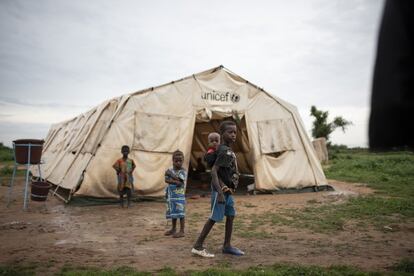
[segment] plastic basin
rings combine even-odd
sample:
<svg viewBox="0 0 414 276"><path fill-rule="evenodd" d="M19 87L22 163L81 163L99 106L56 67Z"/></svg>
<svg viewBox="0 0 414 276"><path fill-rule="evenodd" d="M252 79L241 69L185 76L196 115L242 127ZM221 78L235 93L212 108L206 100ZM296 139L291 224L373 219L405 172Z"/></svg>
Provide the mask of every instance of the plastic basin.
<svg viewBox="0 0 414 276"><path fill-rule="evenodd" d="M41 159L42 152L44 140L28 139L21 139L13 141L15 148L15 153L16 163L23 164L28 164L26 163L35 164L39 164ZM30 163L28 159L28 158L29 146L30 148Z"/></svg>
<svg viewBox="0 0 414 276"><path fill-rule="evenodd" d="M48 183L44 181L33 181L31 185L31 200L36 201L45 201L47 198L51 185Z"/></svg>

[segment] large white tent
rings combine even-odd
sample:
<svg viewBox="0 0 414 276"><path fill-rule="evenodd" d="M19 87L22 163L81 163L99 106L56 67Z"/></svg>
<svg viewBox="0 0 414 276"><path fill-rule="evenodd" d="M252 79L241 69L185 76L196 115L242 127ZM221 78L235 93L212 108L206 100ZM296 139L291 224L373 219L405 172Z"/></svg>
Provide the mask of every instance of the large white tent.
<svg viewBox="0 0 414 276"><path fill-rule="evenodd" d="M194 165L206 150L208 132L216 130L220 120L231 117L238 123L238 136L235 149L241 173L254 174L255 189L270 191L291 188L313 187L327 184L323 171L309 139L306 133L296 107L274 96L223 67L223 65L215 68L169 83L111 99L72 119L52 125L44 144L43 155L42 176L60 190L66 191L66 200L72 196L117 197L116 178L112 165L121 155L120 150L122 145L129 145L131 149L130 157L135 160L137 167L134 173L136 191L141 195L160 196L164 194L164 170L171 166L171 153L178 149L184 152L185 158L184 167L188 168L190 162ZM38 175L36 168L32 169L33 174Z"/></svg>

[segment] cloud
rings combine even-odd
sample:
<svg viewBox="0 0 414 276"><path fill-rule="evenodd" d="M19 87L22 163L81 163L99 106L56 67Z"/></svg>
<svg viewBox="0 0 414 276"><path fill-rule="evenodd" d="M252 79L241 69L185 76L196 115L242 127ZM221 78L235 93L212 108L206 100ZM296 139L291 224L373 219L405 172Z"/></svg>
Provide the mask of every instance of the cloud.
<svg viewBox="0 0 414 276"><path fill-rule="evenodd" d="M19 99L2 97L0 95L0 105L6 106L9 105L19 106L23 107L27 107L44 108L42 107L51 108L69 108L86 109L91 108L91 106L83 105L78 105L69 103L55 102L41 102L35 103L31 102L34 100L23 100ZM36 101L35 98L34 101Z"/></svg>
<svg viewBox="0 0 414 276"><path fill-rule="evenodd" d="M18 123L4 122L0 121L0 129L2 130L0 133L0 142L3 142L7 146L12 147L12 141L23 138L44 139L46 136L49 128L49 124L35 123Z"/></svg>
<svg viewBox="0 0 414 276"><path fill-rule="evenodd" d="M83 106L79 106L60 104L55 105L51 103L35 104L25 103L25 101L14 100L10 102L0 99L0 106L2 111L6 114L0 117L0 122L5 123L34 124L50 124L65 120L72 117L76 116L81 113L82 113L88 110Z"/></svg>
<svg viewBox="0 0 414 276"><path fill-rule="evenodd" d="M164 83L222 64L243 77L304 110L314 105L332 110L351 107L363 109L368 107L377 31L383 2L374 0L331 1L327 0L303 1L262 1L258 3L239 1L211 1L207 3L196 1L180 1L168 2L155 0L148 2L124 1L115 4L111 1L61 1L43 0L35 1L0 1L0 101L7 105L5 113L13 116L0 118L3 121L43 123L67 119L85 111L107 99ZM345 135L353 138L351 144L365 144L362 125L358 130L360 135ZM310 117L305 113L304 121Z"/></svg>

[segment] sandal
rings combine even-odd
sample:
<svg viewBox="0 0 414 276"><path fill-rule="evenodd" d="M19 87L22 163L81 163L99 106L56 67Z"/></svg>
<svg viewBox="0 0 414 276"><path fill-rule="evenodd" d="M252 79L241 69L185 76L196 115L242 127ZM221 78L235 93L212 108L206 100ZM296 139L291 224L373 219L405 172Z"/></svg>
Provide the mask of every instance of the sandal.
<svg viewBox="0 0 414 276"><path fill-rule="evenodd" d="M163 234L166 236L174 235L176 232L176 230L171 229L167 231Z"/></svg>
<svg viewBox="0 0 414 276"><path fill-rule="evenodd" d="M222 249L222 253L225 254L229 254L237 256L243 256L245 253L239 249L235 247L229 246L231 247L226 247Z"/></svg>
<svg viewBox="0 0 414 276"><path fill-rule="evenodd" d="M173 234L173 238L180 238L185 236L184 232L178 232Z"/></svg>

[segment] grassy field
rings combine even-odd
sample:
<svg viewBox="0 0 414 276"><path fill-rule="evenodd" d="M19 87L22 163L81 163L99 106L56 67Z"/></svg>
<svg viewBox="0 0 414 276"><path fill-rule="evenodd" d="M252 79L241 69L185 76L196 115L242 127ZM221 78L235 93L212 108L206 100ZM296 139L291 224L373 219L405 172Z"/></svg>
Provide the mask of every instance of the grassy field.
<svg viewBox="0 0 414 276"><path fill-rule="evenodd" d="M364 183L376 192L370 195L354 197L339 204L322 203L309 201L305 208L300 210L294 209L251 215L241 214L236 222L235 229L237 235L247 238L259 238L267 239L275 236L266 229L272 229L274 225L286 225L311 231L333 235L339 231L344 231L344 226L350 222L362 230L366 227L373 227L381 231L391 231L401 224L414 222L414 154L410 152L397 152L373 153L363 150L334 149L331 153L331 160L324 167L327 178L346 181L359 184ZM405 259L389 268L389 272L385 273L362 271L352 267L340 266L325 268L314 266L289 265L279 264L264 267L260 266L238 271L224 265L204 271L188 271L179 273L186 275L414 275L414 260ZM64 267L55 275L150 275L154 273L140 272L128 267L113 268L112 270L104 270L100 268L82 267ZM23 267L0 266L0 275L32 275L40 269L35 265ZM179 275L170 267L156 272L157 275ZM199 214L194 212L193 216L198 219ZM247 208L254 208L254 205L246 205Z"/></svg>
<svg viewBox="0 0 414 276"><path fill-rule="evenodd" d="M11 177L13 170L14 163L13 150L10 148L3 145L3 143L0 143L0 177L5 178ZM17 172L17 176L24 176L25 174L25 170L19 169Z"/></svg>
<svg viewBox="0 0 414 276"><path fill-rule="evenodd" d="M318 203L312 204L304 210L291 210L284 212L266 214L261 217L254 217L258 221L266 221L272 224L300 226L319 232L339 231L343 229L345 222L353 221L360 226L372 225L380 229L392 223L401 223L414 220L414 154L410 152L371 153L366 150L337 150L331 155L332 159L325 167L325 173L328 178L350 182L364 183L376 191L373 195L352 198L343 204L333 205L312 206Z"/></svg>
<svg viewBox="0 0 414 276"><path fill-rule="evenodd" d="M411 152L398 152L372 153L365 150L337 150L332 153L330 164L325 170L326 176L329 178L353 182L366 183L380 194L390 197L407 198L414 198L414 154Z"/></svg>
<svg viewBox="0 0 414 276"><path fill-rule="evenodd" d="M360 230L366 227L373 227L382 231L390 231L397 227L399 223L405 223L414 220L414 154L409 152L372 153L365 150L341 150L334 151L331 161L325 165L325 173L328 178L361 184L365 184L376 191L372 195L353 197L341 204L322 204L310 201L305 209L295 209L281 210L261 214L245 215L241 214L236 222L236 230L238 235L247 238L251 237L264 239L274 236L268 229L273 229L275 225L286 225L299 228L306 228L311 231L332 234L336 231L343 231L346 223L356 224Z"/></svg>
<svg viewBox="0 0 414 276"><path fill-rule="evenodd" d="M0 143L0 162L9 161L13 161L13 153L12 149L3 145L3 143Z"/></svg>
<svg viewBox="0 0 414 276"><path fill-rule="evenodd" d="M318 210L325 213L326 221L336 217L342 220L355 219L361 222L368 222L380 227L386 224L412 221L414 217L414 154L411 152L401 152L371 153L365 150L338 150L332 154L332 160L325 170L326 176L329 178L351 182L364 183L375 190L375 194L368 196L355 198L342 205L336 206L331 206L324 210ZM317 212L318 208L313 208L309 211Z"/></svg>
<svg viewBox="0 0 414 276"><path fill-rule="evenodd" d="M402 260L401 262L390 268L390 271L386 273L371 271L362 271L352 267L346 266L335 266L324 268L313 266L290 265L284 264L276 264L272 266L258 266L252 267L246 270L237 270L228 268L224 266L213 268L203 271L193 271L177 272L173 269L168 267L155 272L156 275L165 276L185 275L198 276L211 276L215 275L226 276L250 275L277 276L306 275L314 276L337 275L355 275L359 276L372 275L412 275L414 272L414 267L413 263L407 260ZM84 267L72 267L68 266L63 268L54 274L58 276L96 276L100 275L107 276L129 276L154 275L154 272L142 272L129 267L122 267L106 270L98 268ZM30 266L12 267L0 266L0 275L36 275L39 271L35 264Z"/></svg>

